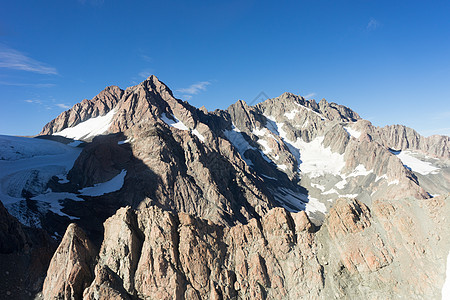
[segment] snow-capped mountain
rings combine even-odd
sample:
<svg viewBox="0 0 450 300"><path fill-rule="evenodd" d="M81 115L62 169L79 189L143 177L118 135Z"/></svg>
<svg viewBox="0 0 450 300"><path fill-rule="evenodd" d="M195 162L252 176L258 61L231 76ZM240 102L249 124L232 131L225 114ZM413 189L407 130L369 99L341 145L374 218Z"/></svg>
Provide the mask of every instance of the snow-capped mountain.
<svg viewBox="0 0 450 300"><path fill-rule="evenodd" d="M90 141L93 137L106 133L123 133L123 142L146 167L161 178L170 178L167 183L170 188L156 188L146 193L155 201L178 211L183 211L216 221L229 223L240 222L262 214L272 207L282 206L290 211L306 210L318 225L335 200L340 197L356 198L368 204L377 199L396 199L411 196L421 199L449 192L449 138L444 136L422 137L413 130L400 126L376 128L347 107L323 100L317 103L289 93L253 106L240 101L230 106L227 111L209 112L197 109L173 97L170 89L152 75L145 81L124 91L116 87L109 87L91 100L84 100L46 125L40 134L66 137ZM241 173L248 183L237 185L249 195L252 202L250 209L245 208L243 217L240 206L239 195L230 192L230 184L235 176L229 173L227 183L214 169L226 169L230 161L234 173ZM178 161L177 167L168 166L161 168L161 159L147 152L148 144L156 144L157 152L167 152L171 159ZM172 137L181 148L173 147L166 138L139 135L148 130L155 130ZM211 162L202 158L218 154L221 160ZM203 212L194 207L195 202L202 203ZM188 172L181 172L180 165L186 165ZM193 201L190 190L200 199ZM93 184L104 180L99 178L88 183ZM190 147L183 146L188 141L192 143ZM217 192L211 192L211 183ZM252 212L255 206L261 211Z"/></svg>
<svg viewBox="0 0 450 300"><path fill-rule="evenodd" d="M449 233L439 214L422 201L447 209L446 203L450 192L450 163L449 136L422 137L412 129L399 125L377 128L347 107L322 100L318 102L288 93L252 106L240 101L223 110L198 109L174 97L169 87L151 75L146 81L124 90L114 86L107 88L91 100L84 100L45 125L38 139L0 136L0 199L8 211L25 226L41 227L61 243L50 265L43 294L49 298L68 294L58 287L74 285L70 293L78 298L104 293L109 296L142 298L205 297L216 293L224 298L269 296L326 298L350 292L359 297L374 296L381 298L391 296L388 289L376 294L371 287L364 291L356 287L358 279L365 284L383 286L382 279L390 271L391 283L407 286L413 278L392 272L394 266L408 262L414 257L421 262L448 254ZM87 266L83 275L64 276L72 271L59 253L82 252L87 255L76 263ZM435 295L439 280L432 279L422 287L404 290L422 295ZM146 255L151 248L163 263L172 267L149 271L141 262L156 263ZM198 260L211 259L207 265L191 263L188 258L200 239L207 252L198 252ZM165 245L152 226L163 228L171 243ZM325 272L343 272L346 282L341 284ZM295 260L303 276L291 274L289 267ZM166 279L170 290L150 284ZM424 276L431 276L432 265L417 272ZM440 235L435 248L429 249L426 243ZM105 274L121 280L106 284ZM195 275L191 268L209 268ZM434 229L421 232L417 224ZM72 247L75 238L84 241ZM164 256L164 251L173 251L170 257ZM418 232L417 236L410 235L412 228ZM186 242L186 250L177 243ZM93 248L102 246L99 253ZM147 283L153 288L142 288ZM241 268L234 261L243 263ZM216 245L228 245L223 249Z"/></svg>

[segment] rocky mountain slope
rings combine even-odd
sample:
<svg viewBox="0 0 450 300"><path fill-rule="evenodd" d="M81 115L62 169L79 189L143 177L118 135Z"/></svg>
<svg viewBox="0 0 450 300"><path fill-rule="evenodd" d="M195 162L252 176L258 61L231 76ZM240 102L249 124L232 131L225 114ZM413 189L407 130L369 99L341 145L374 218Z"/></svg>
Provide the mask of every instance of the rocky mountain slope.
<svg viewBox="0 0 450 300"><path fill-rule="evenodd" d="M174 97L169 87L151 75L146 81L123 90L112 85L91 100L84 100L45 125L38 140L0 136L0 199L11 214L27 226L44 228L60 245L52 259L42 294L45 299L176 298L337 298L391 298L395 293L406 296L438 298L445 274L445 261L449 248L448 221L444 218L450 185L449 136L422 137L412 129L397 125L378 128L347 107L322 100L318 102L288 93L252 106L240 100L227 109L210 112L203 108L198 109ZM421 279L421 284L409 288L414 279L399 269L412 268Z"/></svg>
<svg viewBox="0 0 450 300"><path fill-rule="evenodd" d="M450 231L445 217L449 212L449 198L440 196L425 202L415 199L375 201L371 209L357 200L338 199L320 229L311 222L305 212L290 213L281 208L273 209L260 219L252 219L248 224L226 227L182 213L174 214L153 206L137 210L128 207L122 208L105 222L105 235L100 250L96 252L83 231L74 224L69 227L51 262L43 291L45 299L183 299L393 299L407 296L411 299L439 299L445 274L445 261L450 245Z"/></svg>

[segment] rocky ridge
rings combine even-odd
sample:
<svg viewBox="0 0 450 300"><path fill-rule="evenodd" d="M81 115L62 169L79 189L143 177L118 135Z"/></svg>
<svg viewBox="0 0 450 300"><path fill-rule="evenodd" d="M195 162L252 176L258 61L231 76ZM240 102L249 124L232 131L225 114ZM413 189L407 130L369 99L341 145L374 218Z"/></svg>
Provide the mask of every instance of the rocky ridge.
<svg viewBox="0 0 450 300"><path fill-rule="evenodd" d="M122 134L138 163L129 168L143 170L132 179L127 175L124 190L129 182L136 182L138 176L145 182L158 182L136 195L127 194L128 204L136 207L145 199L169 210L181 211L221 223L232 224L246 222L253 217L261 216L272 207L281 205L291 211L307 210L316 223L322 221L325 213L336 199L342 196L355 196L368 205L374 200L402 198L406 196L425 199L432 195L448 192L443 177L448 176L448 137L421 137L411 129L404 129L405 134L399 133L401 128L393 127L390 134L385 133L385 129L375 128L349 108L322 99L319 103L288 93L254 106L249 106L240 100L225 111L217 110L213 112L195 108L175 98L169 88L154 76L150 76L146 81L122 91L116 87L109 87L91 100L84 100L45 126L41 134L54 133L76 125L78 120L114 113L107 132ZM414 173L390 152L390 148L401 150L412 149L447 160L443 170L438 176L439 185L427 184L427 190L423 189ZM82 182L75 180L80 187L88 186L109 179L120 172L120 168L101 173L102 166L84 152L77 161L68 178L84 178ZM330 161L323 165L319 173L308 173L307 150L314 152L310 145L314 145L325 155L330 155ZM339 170L329 171L334 163L341 166ZM97 174L86 174L86 169L97 170ZM348 130L357 131L359 137L352 136ZM426 178L425 182L437 181Z"/></svg>
<svg viewBox="0 0 450 300"><path fill-rule="evenodd" d="M445 272L445 260L450 247L450 233L447 218L443 217L449 213L448 197L437 197L426 201L413 199L375 201L371 209L357 200L339 199L320 228L316 227L304 212L290 213L282 208L274 208L259 220L251 219L248 224L228 227L182 213L174 214L152 206L135 210L128 207L122 208L105 222L105 235L97 258L85 256L92 249L80 229L70 226L53 259L44 286L44 299L68 298L75 294L83 295L83 299L251 299L367 299L418 298L438 299ZM68 260L61 256L62 251L74 251L74 260ZM73 277L73 273L86 275ZM53 274L66 274L57 277Z"/></svg>

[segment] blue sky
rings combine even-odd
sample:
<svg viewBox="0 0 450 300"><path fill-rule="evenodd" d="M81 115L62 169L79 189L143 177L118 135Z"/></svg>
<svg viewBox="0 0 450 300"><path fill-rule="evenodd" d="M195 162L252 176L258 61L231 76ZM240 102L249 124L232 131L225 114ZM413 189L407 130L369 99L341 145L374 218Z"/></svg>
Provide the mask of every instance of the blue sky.
<svg viewBox="0 0 450 300"><path fill-rule="evenodd" d="M154 74L174 91L176 96L198 107L205 105L208 109L225 108L240 99L250 102L261 92L273 98L287 91L319 100L323 98L350 107L375 125L405 124L425 135L450 133L450 1L287 1L157 1L67 0L16 0L2 2L0 13L0 134L36 135L46 123L68 108L85 98L91 99L106 86L117 85L123 89L143 81L149 74Z"/></svg>

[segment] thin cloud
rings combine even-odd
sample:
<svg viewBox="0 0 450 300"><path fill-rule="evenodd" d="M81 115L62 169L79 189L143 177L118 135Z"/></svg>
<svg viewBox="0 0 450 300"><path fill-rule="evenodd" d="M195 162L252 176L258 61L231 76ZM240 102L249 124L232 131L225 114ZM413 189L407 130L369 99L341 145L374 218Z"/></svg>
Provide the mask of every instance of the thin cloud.
<svg viewBox="0 0 450 300"><path fill-rule="evenodd" d="M65 104L59 103L55 104L55 105L60 108L67 109L71 108L71 107Z"/></svg>
<svg viewBox="0 0 450 300"><path fill-rule="evenodd" d="M381 25L376 19L372 18L371 18L368 23L366 27L367 30L371 31L376 29Z"/></svg>
<svg viewBox="0 0 450 300"><path fill-rule="evenodd" d="M306 99L310 99L315 96L316 96L316 93L312 92L314 93L310 93L304 96L302 96Z"/></svg>
<svg viewBox="0 0 450 300"><path fill-rule="evenodd" d="M206 87L211 84L209 81L204 81L200 82L193 84L187 88L184 88L176 90L178 92L190 95L194 95L200 93L198 92L206 90Z"/></svg>
<svg viewBox="0 0 450 300"><path fill-rule="evenodd" d="M192 99L192 95L183 95L182 97L186 100L188 100Z"/></svg>
<svg viewBox="0 0 450 300"><path fill-rule="evenodd" d="M24 71L52 75L58 75L57 69L46 64L38 61L16 50L6 46L0 44L0 68L5 68Z"/></svg>
<svg viewBox="0 0 450 300"><path fill-rule="evenodd" d="M450 119L450 111L443 111L433 114L432 119L437 120L446 120Z"/></svg>
<svg viewBox="0 0 450 300"><path fill-rule="evenodd" d="M140 56L144 61L148 62L152 62L152 61L151 57L145 54L141 54Z"/></svg>
<svg viewBox="0 0 450 300"><path fill-rule="evenodd" d="M49 83L42 84L26 83L22 83L8 82L0 81L0 85L13 86L31 87L46 88L53 87L57 85Z"/></svg>
<svg viewBox="0 0 450 300"><path fill-rule="evenodd" d="M439 128L423 130L419 130L419 133L423 135L424 136L439 135L443 135L450 136L450 128L446 127L448 128Z"/></svg>
<svg viewBox="0 0 450 300"><path fill-rule="evenodd" d="M140 72L139 71L138 75L140 78L144 78L145 79L149 77L151 74L152 76L152 72L147 70L145 70Z"/></svg>
<svg viewBox="0 0 450 300"><path fill-rule="evenodd" d="M41 100L31 99L26 99L28 100L23 100L28 103L32 103L41 105L43 104Z"/></svg>

